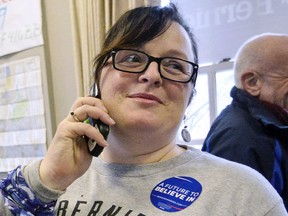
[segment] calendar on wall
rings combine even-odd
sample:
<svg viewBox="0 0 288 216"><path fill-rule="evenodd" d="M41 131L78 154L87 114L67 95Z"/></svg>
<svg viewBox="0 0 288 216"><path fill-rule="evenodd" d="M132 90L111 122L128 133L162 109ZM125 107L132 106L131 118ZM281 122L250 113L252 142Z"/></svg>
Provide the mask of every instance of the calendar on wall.
<svg viewBox="0 0 288 216"><path fill-rule="evenodd" d="M40 61L40 57L36 56L26 58L6 63L0 65L0 172L6 172L13 169L21 164L26 164L34 160L40 159L44 156L46 149L46 132L43 94Z"/></svg>

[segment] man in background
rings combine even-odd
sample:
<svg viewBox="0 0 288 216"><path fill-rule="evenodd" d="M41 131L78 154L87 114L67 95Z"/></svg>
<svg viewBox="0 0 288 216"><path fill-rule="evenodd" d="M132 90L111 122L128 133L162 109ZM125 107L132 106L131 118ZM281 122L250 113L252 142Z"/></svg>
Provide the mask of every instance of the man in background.
<svg viewBox="0 0 288 216"><path fill-rule="evenodd" d="M282 197L288 211L288 35L284 35L267 33L252 38L243 44L237 53L234 68L235 85L232 89L230 94L233 99L231 104L226 107L215 120L205 140L202 150L223 158L247 165L255 169L264 175Z"/></svg>

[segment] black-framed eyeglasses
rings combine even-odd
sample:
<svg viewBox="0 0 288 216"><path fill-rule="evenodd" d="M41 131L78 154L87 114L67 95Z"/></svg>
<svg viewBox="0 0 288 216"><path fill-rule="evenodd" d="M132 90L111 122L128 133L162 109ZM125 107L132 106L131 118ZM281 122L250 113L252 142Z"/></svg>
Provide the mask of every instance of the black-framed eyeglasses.
<svg viewBox="0 0 288 216"><path fill-rule="evenodd" d="M112 63L114 68L120 71L131 73L142 73L147 69L151 62L157 62L158 66L158 70L161 76L162 77L169 80L182 83L187 83L191 81L195 84L197 76L199 66L195 63L178 58L174 57L165 57L159 58L151 56L144 52L138 50L128 49L116 49L111 51Z"/></svg>

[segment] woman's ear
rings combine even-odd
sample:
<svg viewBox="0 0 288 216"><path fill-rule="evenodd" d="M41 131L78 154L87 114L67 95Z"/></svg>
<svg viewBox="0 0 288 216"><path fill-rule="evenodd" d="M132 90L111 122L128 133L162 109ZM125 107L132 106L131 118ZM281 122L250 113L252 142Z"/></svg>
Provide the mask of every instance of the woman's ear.
<svg viewBox="0 0 288 216"><path fill-rule="evenodd" d="M241 79L242 85L244 90L246 91L251 95L256 97L259 96L261 89L261 82L260 77L258 73L254 71L249 71L242 74Z"/></svg>

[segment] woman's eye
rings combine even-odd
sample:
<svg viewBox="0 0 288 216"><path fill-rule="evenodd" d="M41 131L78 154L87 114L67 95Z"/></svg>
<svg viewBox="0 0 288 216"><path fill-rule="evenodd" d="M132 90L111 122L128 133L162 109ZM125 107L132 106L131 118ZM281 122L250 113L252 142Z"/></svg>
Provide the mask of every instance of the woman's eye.
<svg viewBox="0 0 288 216"><path fill-rule="evenodd" d="M122 62L141 62L141 58L137 55L129 55L125 56L122 60Z"/></svg>
<svg viewBox="0 0 288 216"><path fill-rule="evenodd" d="M184 68L183 67L180 63L172 61L168 63L164 66L174 71L184 72Z"/></svg>

